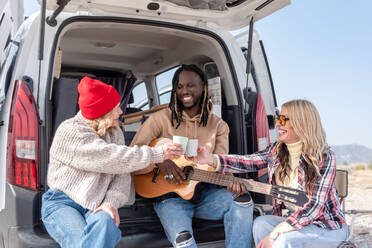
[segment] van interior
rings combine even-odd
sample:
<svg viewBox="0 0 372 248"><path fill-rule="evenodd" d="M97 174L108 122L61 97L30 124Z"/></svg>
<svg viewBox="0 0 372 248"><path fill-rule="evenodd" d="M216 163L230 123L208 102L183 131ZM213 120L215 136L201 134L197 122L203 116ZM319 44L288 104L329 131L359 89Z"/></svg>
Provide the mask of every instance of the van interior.
<svg viewBox="0 0 372 248"><path fill-rule="evenodd" d="M51 116L49 132L49 148L56 129L63 120L73 117L78 111L78 103L77 85L83 76L91 76L111 85L116 88L122 97L120 105L125 114L142 111L168 102L158 96L161 89L171 86L172 75L160 83L160 75L181 65L193 63L206 70L208 78L219 77L221 82L222 108L222 117L228 124L230 128L230 153L241 153L239 140L231 137L241 137L241 127L238 120L241 112L238 102L237 91L234 87L234 73L222 41L212 34L205 31L195 30L155 23L139 23L133 22L129 23L106 21L90 21L72 22L61 29L56 46L54 63L50 73L53 77L51 88L50 109ZM146 199L136 196L136 202L119 210L121 221L120 226L124 236L135 233L136 242L145 243L149 240L160 242L152 245L156 247L169 244L162 231L162 227L152 208L152 199ZM206 242L224 239L223 223L219 221L194 220L196 242ZM134 125L124 126L124 134L128 145L141 124L140 122ZM135 94L137 86L147 92L143 96L148 105L142 106L137 104L141 99ZM144 236L144 233L150 233L150 236Z"/></svg>
<svg viewBox="0 0 372 248"><path fill-rule="evenodd" d="M222 117L230 127L230 132L241 129L234 125L235 119L239 118L237 94L236 89L232 87L234 79L228 59L228 55L225 51L222 42L210 34L161 26L138 24L99 22L77 22L66 26L61 32L55 56L54 76L51 98L54 106L52 130L52 136L61 121L74 115L78 111L77 100L69 102L67 107L64 95L78 97L74 90L79 80L85 75L95 77L115 87L122 96L121 105L124 115L145 109L132 104L141 100L134 93L136 88L142 86L146 92L145 99L148 103L147 108L170 102L164 100L160 101L159 94L162 88L171 86L172 75L165 81L159 82L159 75L182 64L193 63L206 70L208 78L219 77L221 82L222 108ZM234 139L230 139L230 153L239 153L239 146ZM131 131L136 131L133 127L129 127Z"/></svg>

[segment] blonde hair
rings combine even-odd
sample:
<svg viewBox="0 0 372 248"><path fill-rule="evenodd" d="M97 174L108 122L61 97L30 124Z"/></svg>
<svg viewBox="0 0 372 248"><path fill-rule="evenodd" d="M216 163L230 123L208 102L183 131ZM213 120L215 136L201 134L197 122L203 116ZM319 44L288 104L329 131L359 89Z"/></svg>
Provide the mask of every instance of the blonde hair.
<svg viewBox="0 0 372 248"><path fill-rule="evenodd" d="M92 127L99 137L103 138L106 134L108 132L112 133L115 128L115 121L112 113L115 108L109 112L102 116L98 118L94 119L88 121L89 125Z"/></svg>
<svg viewBox="0 0 372 248"><path fill-rule="evenodd" d="M313 104L306 100L293 100L283 104L282 107L286 109L292 126L294 131L299 138L302 145L302 155L306 163L304 170L305 170L305 182L307 190L310 190L311 182L318 176L320 176L319 167L323 161L323 156L329 149L326 139L326 135L322 126L319 113ZM282 179L289 175L290 168L288 163L289 157L288 149L284 143L279 141L277 145L277 154L279 157L282 166L279 172L281 180Z"/></svg>

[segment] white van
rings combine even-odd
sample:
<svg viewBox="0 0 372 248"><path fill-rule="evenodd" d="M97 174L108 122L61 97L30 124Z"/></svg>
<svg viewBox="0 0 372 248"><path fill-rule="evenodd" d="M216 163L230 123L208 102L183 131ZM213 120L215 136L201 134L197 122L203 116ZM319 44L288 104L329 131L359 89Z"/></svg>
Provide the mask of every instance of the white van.
<svg viewBox="0 0 372 248"><path fill-rule="evenodd" d="M30 17L19 27L17 34L13 33L15 22L12 13L4 11L0 29L9 35L0 37L1 70L0 79L0 247L59 247L46 233L40 218L40 197L47 189L46 179L49 151L55 130L62 121L73 116L78 111L76 86L83 76L90 75L114 86L122 96L121 107L125 114L133 112L145 112L169 101L166 90L171 84L171 77L175 68L182 64L195 63L205 70L212 88L212 99L215 104L215 112L220 114L230 127L230 153L247 154L264 147L276 139L274 116L277 110L273 85L262 41L253 30L254 22L289 4L290 0L208 0L192 1L170 0L139 0L133 1L113 0L40 0L42 11ZM170 247L160 223L152 208L152 200L138 197L119 210L123 238L118 247ZM200 247L224 247L223 222L195 220L194 235ZM251 24L251 32L240 37L247 42L240 43L228 32ZM129 124L123 125L127 144L140 126L140 122ZM263 170L249 176L265 182L267 171ZM254 194L255 203L270 203L270 198ZM4 4L0 9L7 9Z"/></svg>

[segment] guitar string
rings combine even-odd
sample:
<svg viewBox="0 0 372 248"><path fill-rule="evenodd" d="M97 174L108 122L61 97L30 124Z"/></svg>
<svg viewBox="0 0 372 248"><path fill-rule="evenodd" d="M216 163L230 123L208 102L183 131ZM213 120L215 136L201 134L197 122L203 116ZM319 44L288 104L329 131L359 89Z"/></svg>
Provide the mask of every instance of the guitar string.
<svg viewBox="0 0 372 248"><path fill-rule="evenodd" d="M268 185L258 182L254 183L259 183L261 187L257 186L258 185L253 185L249 182L246 181L250 179L237 178L232 175L226 175L213 173L199 169L193 168L193 173L191 179L198 181L203 181L211 183L225 186L229 186L231 182L239 182L249 187L250 190L253 191L265 194L270 194L279 199L291 203L297 203L297 199L287 194L298 195L299 190L289 188L285 187L281 187L273 188L272 185ZM282 188L284 192L279 192L281 188Z"/></svg>
<svg viewBox="0 0 372 248"><path fill-rule="evenodd" d="M261 184L260 186L254 185L247 181L249 179L246 179L235 177L231 175L226 175L213 173L206 171L194 168L194 174L192 178L198 181L202 181L207 180L207 181L215 184L219 184L224 186L228 186L233 182L238 182L242 183L251 189L251 191L255 191L260 193L269 194L270 194L272 186L263 184L264 183L254 182Z"/></svg>

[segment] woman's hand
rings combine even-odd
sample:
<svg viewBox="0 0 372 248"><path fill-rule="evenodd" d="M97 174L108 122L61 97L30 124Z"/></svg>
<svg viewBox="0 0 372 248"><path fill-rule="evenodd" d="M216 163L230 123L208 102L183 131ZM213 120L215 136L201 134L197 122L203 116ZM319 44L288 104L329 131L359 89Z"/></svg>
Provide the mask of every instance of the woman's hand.
<svg viewBox="0 0 372 248"><path fill-rule="evenodd" d="M233 182L235 183L231 183L227 188L228 190L234 194L234 195L239 196L243 194L247 191L245 186L244 185L244 184L237 182Z"/></svg>
<svg viewBox="0 0 372 248"><path fill-rule="evenodd" d="M118 212L119 211L108 204L104 204L94 210L93 213L94 214L99 213L97 212L103 211L109 214L111 218L115 221L116 226L119 226L120 222L120 218Z"/></svg>
<svg viewBox="0 0 372 248"><path fill-rule="evenodd" d="M185 179L186 181L186 177L182 170L171 160L166 160L162 163L158 163L157 166L159 169L161 173L165 175L168 182L176 184L182 184Z"/></svg>
<svg viewBox="0 0 372 248"><path fill-rule="evenodd" d="M257 247L258 248L272 248L273 244L274 244L275 240L271 239L269 235L268 235L260 241Z"/></svg>
<svg viewBox="0 0 372 248"><path fill-rule="evenodd" d="M213 154L208 151L205 147L199 147L197 151L197 156L195 157L185 157L189 160L193 161L194 163L203 164L213 165Z"/></svg>
<svg viewBox="0 0 372 248"><path fill-rule="evenodd" d="M164 161L170 159L175 159L182 155L183 155L184 152L181 144L173 143L167 143L162 146L163 149Z"/></svg>

